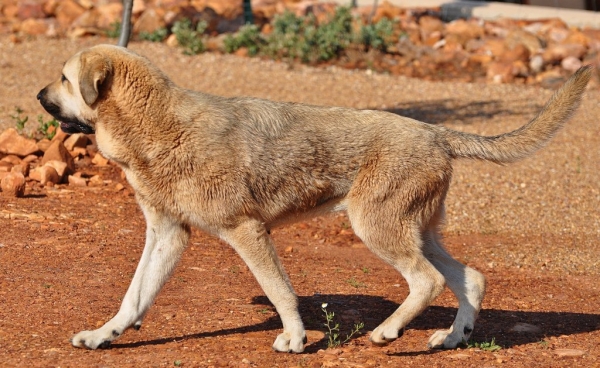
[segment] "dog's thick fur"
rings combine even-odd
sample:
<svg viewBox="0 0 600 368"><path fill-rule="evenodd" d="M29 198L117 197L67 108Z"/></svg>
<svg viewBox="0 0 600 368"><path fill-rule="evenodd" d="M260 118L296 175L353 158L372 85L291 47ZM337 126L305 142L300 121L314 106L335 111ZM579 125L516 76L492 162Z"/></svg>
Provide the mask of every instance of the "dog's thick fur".
<svg viewBox="0 0 600 368"><path fill-rule="evenodd" d="M268 231L272 227L329 211L346 210L355 232L374 253L396 268L409 283L410 293L398 309L370 334L371 342L380 345L397 339L400 331L438 296L446 284L460 301L457 316L450 329L437 331L429 340L429 347L453 348L470 337L484 295L485 280L482 274L456 261L443 248L438 230L443 217L443 205L452 175L452 161L460 157L507 163L526 157L544 145L576 110L592 71L587 66L579 70L553 97L534 119L516 131L492 137L462 133L388 113L274 102L252 98L225 98L179 88L146 59L120 47L102 45L78 53L65 63L62 78L41 90L37 99L59 121L64 132L95 132L100 151L122 167L147 220L146 245L131 284L116 315L98 330L80 332L71 339L74 346L91 348L106 347L129 327L139 328L146 312L173 270L188 241L191 226L196 226L228 242L247 264L282 319L283 329L272 346L277 351L303 352L306 337L297 307L297 298L277 256Z"/></svg>

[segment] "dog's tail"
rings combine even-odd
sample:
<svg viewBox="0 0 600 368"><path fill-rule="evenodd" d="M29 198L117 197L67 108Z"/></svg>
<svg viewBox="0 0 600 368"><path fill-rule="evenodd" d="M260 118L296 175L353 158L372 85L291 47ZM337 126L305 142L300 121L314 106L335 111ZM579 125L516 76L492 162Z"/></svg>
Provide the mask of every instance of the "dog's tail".
<svg viewBox="0 0 600 368"><path fill-rule="evenodd" d="M592 67L584 66L577 71L551 98L534 119L520 128L511 132L495 136L481 136L444 129L444 136L449 146L453 158L467 158L487 160L499 163L508 163L527 157L545 145L573 114L579 105L586 86L592 75Z"/></svg>

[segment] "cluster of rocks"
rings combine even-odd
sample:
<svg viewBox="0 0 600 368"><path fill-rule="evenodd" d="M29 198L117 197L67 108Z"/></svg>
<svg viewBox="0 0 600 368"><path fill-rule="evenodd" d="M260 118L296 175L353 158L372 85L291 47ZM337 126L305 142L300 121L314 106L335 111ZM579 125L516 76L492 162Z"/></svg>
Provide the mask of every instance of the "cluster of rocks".
<svg viewBox="0 0 600 368"><path fill-rule="evenodd" d="M112 181L102 179L101 175L94 175L90 177L83 176L81 169L90 165L105 166L110 165L109 161L98 152L93 135L75 134L69 135L58 129L52 140L44 139L38 141L22 136L14 128L9 128L0 134L0 186L3 195L20 197L24 195L27 185L31 188L38 186L45 187L66 184L77 187L96 186L103 186Z"/></svg>
<svg viewBox="0 0 600 368"><path fill-rule="evenodd" d="M359 7L353 10L357 16L376 22L384 17L395 21L394 41L385 53L351 50L334 62L349 68L370 68L395 74L438 80L452 79L504 83L516 82L541 84L547 87L557 85L583 64L600 65L600 30L572 28L559 19L531 21L508 19L485 21L479 19L457 20L448 23L441 20L439 8L407 9L396 7L384 1L375 10L371 7ZM9 33L13 42L19 42L22 36L41 35L49 37L81 37L87 35L103 35L121 20L123 6L121 0L4 0L0 5L0 32ZM193 21L205 20L208 24L208 34L215 36L223 32L233 31L243 24L242 0L135 0L133 10L133 38L143 32L151 33L161 28L169 28L176 20L187 18ZM301 16L313 12L320 20L335 10L336 5L310 0L252 0L252 8L255 21L268 33L270 21L276 14L289 10ZM208 42L213 46L219 42ZM213 50L219 47L208 47Z"/></svg>

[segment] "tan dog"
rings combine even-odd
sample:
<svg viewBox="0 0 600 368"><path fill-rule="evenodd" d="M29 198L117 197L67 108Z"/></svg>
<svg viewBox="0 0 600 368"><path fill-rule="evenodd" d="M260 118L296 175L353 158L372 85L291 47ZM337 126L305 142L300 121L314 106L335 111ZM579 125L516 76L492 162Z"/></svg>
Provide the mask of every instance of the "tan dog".
<svg viewBox="0 0 600 368"><path fill-rule="evenodd" d="M277 351L302 352L307 338L297 307L297 297L279 261L268 232L270 228L329 211L346 210L354 230L370 250L397 269L409 283L410 293L398 309L370 334L371 342L380 345L395 340L404 327L433 301L447 284L460 302L456 318L450 329L437 331L429 340L429 347L453 348L470 337L484 295L485 277L454 259L443 249L438 229L443 217L443 205L452 175L452 160L462 157L504 163L524 158L543 146L575 111L592 73L589 67L582 68L556 93L535 119L514 132L492 137L462 133L380 111L365 111L274 102L252 98L226 98L190 91L176 86L148 60L120 47L102 45L80 52L66 62L61 79L45 87L37 96L44 108L60 121L64 132L95 132L100 151L122 167L147 220L146 244L141 259L118 313L100 329L80 332L71 339L74 346L91 348L106 347L129 327L139 328L146 312L177 263L187 243L192 225L226 240L245 261L281 317L284 329L272 346Z"/></svg>

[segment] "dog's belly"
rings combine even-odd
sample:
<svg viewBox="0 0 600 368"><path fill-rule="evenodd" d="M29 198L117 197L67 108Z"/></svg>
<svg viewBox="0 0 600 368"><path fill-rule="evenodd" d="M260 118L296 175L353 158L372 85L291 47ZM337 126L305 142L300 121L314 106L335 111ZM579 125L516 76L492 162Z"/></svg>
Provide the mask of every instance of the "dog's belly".
<svg viewBox="0 0 600 368"><path fill-rule="evenodd" d="M306 220L332 212L345 211L347 206L345 198L341 197L329 200L317 206L304 211L290 212L281 215L266 223L266 227L269 229Z"/></svg>

